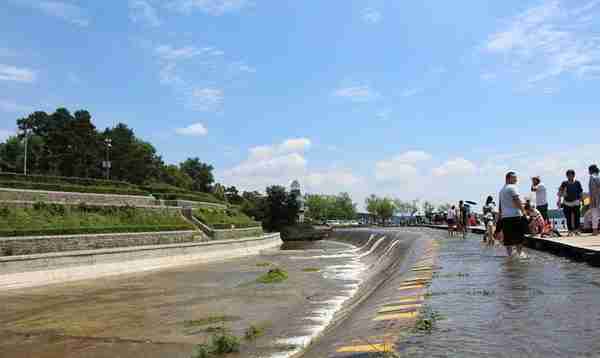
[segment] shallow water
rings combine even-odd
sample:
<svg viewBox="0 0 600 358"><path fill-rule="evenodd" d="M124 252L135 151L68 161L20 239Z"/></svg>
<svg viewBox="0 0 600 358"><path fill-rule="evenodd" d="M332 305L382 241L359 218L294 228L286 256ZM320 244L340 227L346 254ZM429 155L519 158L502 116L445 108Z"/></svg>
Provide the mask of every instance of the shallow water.
<svg viewBox="0 0 600 358"><path fill-rule="evenodd" d="M467 240L449 239L439 234L432 234L439 237L439 264L442 268L434 275L427 304L435 311L443 315L445 319L437 322L437 327L431 334L415 335L400 341L397 351L403 357L600 357L600 269L541 252L529 250L530 259L507 259L503 248L482 248L476 235Z"/></svg>

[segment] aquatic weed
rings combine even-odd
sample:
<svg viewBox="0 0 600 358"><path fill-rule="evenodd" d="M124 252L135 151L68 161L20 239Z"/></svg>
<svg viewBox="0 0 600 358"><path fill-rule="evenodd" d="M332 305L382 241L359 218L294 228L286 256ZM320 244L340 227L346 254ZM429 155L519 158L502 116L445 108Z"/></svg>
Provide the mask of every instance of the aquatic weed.
<svg viewBox="0 0 600 358"><path fill-rule="evenodd" d="M265 284L275 283L279 283L284 281L288 279L288 273L284 270L279 268L275 268L270 270L266 273L261 276L257 279L257 282Z"/></svg>

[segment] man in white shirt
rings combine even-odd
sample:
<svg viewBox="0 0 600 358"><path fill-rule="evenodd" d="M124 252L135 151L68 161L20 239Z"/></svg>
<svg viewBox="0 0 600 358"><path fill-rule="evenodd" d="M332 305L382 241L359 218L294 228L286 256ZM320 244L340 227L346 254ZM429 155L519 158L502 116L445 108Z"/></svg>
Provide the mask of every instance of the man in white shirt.
<svg viewBox="0 0 600 358"><path fill-rule="evenodd" d="M546 223L548 222L548 208L547 193L545 185L542 182L539 176L533 176L532 179L532 184L531 191L536 193L536 207L540 212Z"/></svg>
<svg viewBox="0 0 600 358"><path fill-rule="evenodd" d="M525 240L526 226L522 218L524 210L517 185L518 179L516 173L511 171L506 174L505 179L505 184L499 194L499 207L500 225L503 235L503 242L506 248L508 256L512 256L513 250L513 246L515 246L517 257L527 258L527 256L523 251L523 245Z"/></svg>

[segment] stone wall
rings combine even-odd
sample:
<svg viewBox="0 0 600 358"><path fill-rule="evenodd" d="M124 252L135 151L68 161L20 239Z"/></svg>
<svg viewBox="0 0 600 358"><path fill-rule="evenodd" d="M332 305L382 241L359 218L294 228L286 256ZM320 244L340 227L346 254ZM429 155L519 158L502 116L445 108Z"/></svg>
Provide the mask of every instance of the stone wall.
<svg viewBox="0 0 600 358"><path fill-rule="evenodd" d="M254 228L235 229L227 230L212 230L212 239L217 240L224 240L237 239L249 237L258 237L263 235L263 231L261 227L256 227Z"/></svg>
<svg viewBox="0 0 600 358"><path fill-rule="evenodd" d="M147 206L152 206L157 205L157 201L151 196L136 196L124 195L102 194L82 193L60 192L0 188L0 201L38 201L64 203L74 204L83 203L93 204L114 205Z"/></svg>
<svg viewBox="0 0 600 358"><path fill-rule="evenodd" d="M28 255L45 253L113 248L136 246L159 245L186 243L201 241L206 239L205 235L196 231L176 231L174 232L136 233L118 234L102 234L26 237L0 238L0 256Z"/></svg>

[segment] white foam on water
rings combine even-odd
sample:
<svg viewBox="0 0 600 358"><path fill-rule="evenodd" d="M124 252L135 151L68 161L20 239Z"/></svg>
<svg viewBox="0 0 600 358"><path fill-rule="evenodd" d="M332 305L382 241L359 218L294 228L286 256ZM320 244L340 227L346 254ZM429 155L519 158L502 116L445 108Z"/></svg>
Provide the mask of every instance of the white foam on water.
<svg viewBox="0 0 600 358"><path fill-rule="evenodd" d="M358 258L362 258L367 256L374 252L380 244L384 241L386 237L384 236L374 243L370 250L365 253L358 255Z"/></svg>
<svg viewBox="0 0 600 358"><path fill-rule="evenodd" d="M371 234L367 242L363 245L359 247L349 250L347 251L350 252L357 252L362 250L366 248L371 242L375 237L375 234Z"/></svg>
<svg viewBox="0 0 600 358"><path fill-rule="evenodd" d="M395 246L401 242L397 240L396 240L389 245L386 250L380 257L377 262L378 264L384 259L388 256Z"/></svg>

